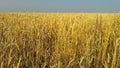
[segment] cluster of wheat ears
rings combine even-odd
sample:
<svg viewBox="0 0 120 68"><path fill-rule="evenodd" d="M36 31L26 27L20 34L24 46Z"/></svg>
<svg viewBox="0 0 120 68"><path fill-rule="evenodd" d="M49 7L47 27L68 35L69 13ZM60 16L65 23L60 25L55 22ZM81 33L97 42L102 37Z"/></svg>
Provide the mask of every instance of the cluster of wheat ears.
<svg viewBox="0 0 120 68"><path fill-rule="evenodd" d="M116 13L117 14L111 14L103 13L105 14L95 13L2 13L1 11L0 16L0 68L120 68L120 14Z"/></svg>

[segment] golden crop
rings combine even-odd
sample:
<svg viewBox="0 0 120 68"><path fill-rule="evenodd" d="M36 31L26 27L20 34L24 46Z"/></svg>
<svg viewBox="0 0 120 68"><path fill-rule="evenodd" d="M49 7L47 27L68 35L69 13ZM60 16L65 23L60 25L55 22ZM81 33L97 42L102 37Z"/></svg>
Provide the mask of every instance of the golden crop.
<svg viewBox="0 0 120 68"><path fill-rule="evenodd" d="M120 68L120 14L114 14L86 13L0 13L0 64L1 68Z"/></svg>

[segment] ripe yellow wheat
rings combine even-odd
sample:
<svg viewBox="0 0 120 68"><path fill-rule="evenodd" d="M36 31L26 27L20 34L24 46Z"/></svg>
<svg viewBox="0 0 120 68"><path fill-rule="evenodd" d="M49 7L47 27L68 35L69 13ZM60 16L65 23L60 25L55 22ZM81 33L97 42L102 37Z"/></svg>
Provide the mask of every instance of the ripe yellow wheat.
<svg viewBox="0 0 120 68"><path fill-rule="evenodd" d="M120 14L110 14L84 13L0 13L0 64L1 68L120 68Z"/></svg>

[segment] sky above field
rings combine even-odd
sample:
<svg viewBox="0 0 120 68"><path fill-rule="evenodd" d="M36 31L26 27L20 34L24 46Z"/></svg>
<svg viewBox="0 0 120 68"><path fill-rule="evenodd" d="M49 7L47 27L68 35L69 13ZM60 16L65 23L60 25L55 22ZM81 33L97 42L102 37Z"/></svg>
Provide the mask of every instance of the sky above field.
<svg viewBox="0 0 120 68"><path fill-rule="evenodd" d="M43 11L48 12L68 12L66 11L71 12L119 12L120 10L120 0L0 0L0 10L1 12L6 11L38 11L38 12L40 11L45 12Z"/></svg>

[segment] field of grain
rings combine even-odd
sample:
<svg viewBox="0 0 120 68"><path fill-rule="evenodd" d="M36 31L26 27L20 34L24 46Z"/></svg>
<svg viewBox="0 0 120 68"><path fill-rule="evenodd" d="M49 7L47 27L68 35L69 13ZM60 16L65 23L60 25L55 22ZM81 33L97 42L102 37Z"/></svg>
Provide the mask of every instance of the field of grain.
<svg viewBox="0 0 120 68"><path fill-rule="evenodd" d="M120 14L116 13L117 14L112 14L103 13L105 14L95 13L2 13L1 11L0 16L0 68L120 68Z"/></svg>

